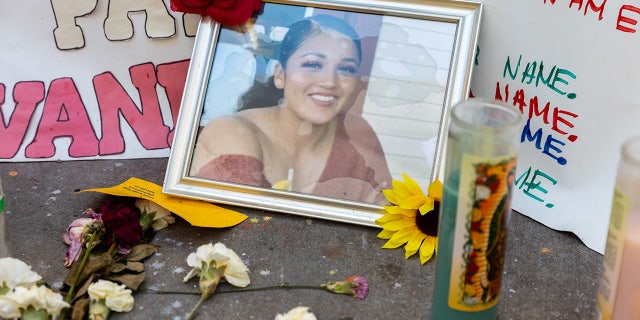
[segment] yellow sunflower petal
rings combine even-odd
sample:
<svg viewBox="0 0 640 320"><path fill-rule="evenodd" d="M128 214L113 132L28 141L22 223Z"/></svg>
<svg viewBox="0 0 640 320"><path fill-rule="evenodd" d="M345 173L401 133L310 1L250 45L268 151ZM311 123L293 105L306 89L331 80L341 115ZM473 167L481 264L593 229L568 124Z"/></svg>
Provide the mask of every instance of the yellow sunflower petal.
<svg viewBox="0 0 640 320"><path fill-rule="evenodd" d="M419 208L420 213L423 215L431 211L435 208L435 201L433 198L429 197L428 196L425 200L424 204Z"/></svg>
<svg viewBox="0 0 640 320"><path fill-rule="evenodd" d="M396 247L400 246L406 243L411 239L413 235L418 229L414 227L411 227L399 230L389 239L388 243L395 246ZM398 244L397 246L394 245Z"/></svg>
<svg viewBox="0 0 640 320"><path fill-rule="evenodd" d="M392 180L392 184L393 190L396 194L396 196L400 198L404 198L412 195L413 194L411 190L404 182L397 180Z"/></svg>
<svg viewBox="0 0 640 320"><path fill-rule="evenodd" d="M376 224L384 229L390 229L385 227L386 224L395 221L402 220L406 220L411 221L415 220L415 216L397 215L387 214L375 221ZM393 231L396 231L395 227L394 229L393 227Z"/></svg>
<svg viewBox="0 0 640 320"><path fill-rule="evenodd" d="M424 195L420 187L416 181L412 179L405 173L403 173L403 178L405 182L406 187L408 188L413 195Z"/></svg>
<svg viewBox="0 0 640 320"><path fill-rule="evenodd" d="M428 195L437 199L442 199L443 189L443 184L439 180L435 180L429 185L428 190Z"/></svg>
<svg viewBox="0 0 640 320"><path fill-rule="evenodd" d="M411 209L415 210L422 206L429 198L421 194L417 195L413 195L405 198L400 201L399 206L403 209Z"/></svg>
<svg viewBox="0 0 640 320"><path fill-rule="evenodd" d="M394 231L385 230L383 229L382 231L378 233L377 237L383 239L390 239L393 235L396 232Z"/></svg>
<svg viewBox="0 0 640 320"><path fill-rule="evenodd" d="M405 256L407 259L418 251L422 243L426 236L426 235L421 232L416 232L408 242L405 248L406 253Z"/></svg>
<svg viewBox="0 0 640 320"><path fill-rule="evenodd" d="M392 231L396 231L409 227L416 227L416 224L415 219L398 219L396 220L390 221L381 225L383 229Z"/></svg>
<svg viewBox="0 0 640 320"><path fill-rule="evenodd" d="M384 189L382 191L386 199L391 203L397 205L399 204L399 200L396 193L393 190L389 189Z"/></svg>
<svg viewBox="0 0 640 320"><path fill-rule="evenodd" d="M405 209L398 206L384 206L384 211L388 213L389 214L395 214L407 216L415 216L415 209Z"/></svg>
<svg viewBox="0 0 640 320"><path fill-rule="evenodd" d="M424 240L421 247L420 248L420 258L421 264L423 264L427 262L427 261L431 259L435 251L435 247L437 246L437 238L435 237L427 236Z"/></svg>

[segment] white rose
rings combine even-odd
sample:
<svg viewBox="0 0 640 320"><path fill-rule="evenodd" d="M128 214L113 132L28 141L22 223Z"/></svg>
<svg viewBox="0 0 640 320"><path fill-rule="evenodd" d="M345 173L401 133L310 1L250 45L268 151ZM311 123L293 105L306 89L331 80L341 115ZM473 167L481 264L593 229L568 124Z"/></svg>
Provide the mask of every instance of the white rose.
<svg viewBox="0 0 640 320"><path fill-rule="evenodd" d="M32 271L30 266L18 259L7 257L5 258L0 258L0 287L6 286L9 289L13 289L19 286L26 287L30 287L42 279L42 277L36 273Z"/></svg>
<svg viewBox="0 0 640 320"><path fill-rule="evenodd" d="M0 319L19 319L21 315L20 307L21 307L18 303L6 295L0 295Z"/></svg>
<svg viewBox="0 0 640 320"><path fill-rule="evenodd" d="M22 287L17 287L6 295L7 298L12 300L19 305L23 309L27 309L30 305L36 310L44 309L53 319L56 319L64 308L69 307L69 304L64 301L62 296L45 286L38 286L34 285L28 288Z"/></svg>
<svg viewBox="0 0 640 320"><path fill-rule="evenodd" d="M138 198L135 202L135 205L143 214L144 212L148 213L155 212L151 226L156 231L164 228L171 224L175 223L175 218L170 211L152 201L145 199Z"/></svg>
<svg viewBox="0 0 640 320"><path fill-rule="evenodd" d="M119 285L116 283L101 279L93 283L88 288L88 293L91 300L104 300L107 307L112 310L118 312L127 312L132 310L134 305L134 299L132 295L132 291L124 285Z"/></svg>
<svg viewBox="0 0 640 320"><path fill-rule="evenodd" d="M316 320L316 318L314 314L308 311L308 307L299 306L291 310L285 314L280 314L276 315L275 320Z"/></svg>
<svg viewBox="0 0 640 320"><path fill-rule="evenodd" d="M208 264L215 263L216 269L224 268L223 276L226 281L235 286L244 287L250 284L250 280L248 274L249 270L239 257L233 250L229 249L222 243L216 243L215 245L209 244L200 246L195 253L191 253L187 259L187 264L193 268L184 278L185 282L194 276L199 274L203 263Z"/></svg>

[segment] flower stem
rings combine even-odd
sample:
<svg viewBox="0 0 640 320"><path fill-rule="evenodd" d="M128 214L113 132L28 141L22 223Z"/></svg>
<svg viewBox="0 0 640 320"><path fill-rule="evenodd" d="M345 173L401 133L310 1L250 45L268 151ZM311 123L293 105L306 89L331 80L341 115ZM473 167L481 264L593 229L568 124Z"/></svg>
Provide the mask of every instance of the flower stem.
<svg viewBox="0 0 640 320"><path fill-rule="evenodd" d="M79 267L76 272L73 283L72 283L65 299L65 303L66 302L70 304L79 278L89 257L90 252L93 246L93 243L98 236L97 232L93 232L89 240Z"/></svg>
<svg viewBox="0 0 640 320"><path fill-rule="evenodd" d="M240 292L262 291L280 289L314 289L327 290L319 285L300 285L285 283L280 283L282 284L271 286L252 288L244 288L228 290L224 290L216 291L215 294L235 293ZM195 295L199 295L199 292L173 291L160 291L148 288L146 289L141 289L151 293L160 294L174 294Z"/></svg>
<svg viewBox="0 0 640 320"><path fill-rule="evenodd" d="M201 295L200 299L198 301L189 314L185 320L191 320L194 318L195 314L195 313L204 300L208 299L207 298L205 295Z"/></svg>

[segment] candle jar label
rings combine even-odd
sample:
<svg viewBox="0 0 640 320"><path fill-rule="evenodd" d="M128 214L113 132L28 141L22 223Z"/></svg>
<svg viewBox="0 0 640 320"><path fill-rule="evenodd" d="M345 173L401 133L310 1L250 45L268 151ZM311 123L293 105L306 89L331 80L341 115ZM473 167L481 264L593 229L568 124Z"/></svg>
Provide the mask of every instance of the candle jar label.
<svg viewBox="0 0 640 320"><path fill-rule="evenodd" d="M630 209L630 199L617 188L615 188L609 226L608 234L603 261L603 272L600 281L597 298L598 314L598 319L602 319L606 320L611 319L614 307L620 274L623 255L623 249L625 242L625 232L627 228L627 222Z"/></svg>
<svg viewBox="0 0 640 320"><path fill-rule="evenodd" d="M511 191L515 177L516 156L488 159L465 154L462 158L458 200L454 236L448 303L450 308L462 311L482 311L490 308L498 303L502 280L507 233L507 224L511 209Z"/></svg>

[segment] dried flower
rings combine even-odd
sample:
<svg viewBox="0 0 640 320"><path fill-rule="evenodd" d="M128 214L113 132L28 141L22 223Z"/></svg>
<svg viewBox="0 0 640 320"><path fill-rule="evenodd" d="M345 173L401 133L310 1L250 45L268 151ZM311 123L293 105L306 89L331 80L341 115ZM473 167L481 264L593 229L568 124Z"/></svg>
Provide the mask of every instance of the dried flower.
<svg viewBox="0 0 640 320"><path fill-rule="evenodd" d="M32 271L30 266L18 259L10 257L6 257L4 258L0 258L0 295L6 294L17 287L30 287L34 285L43 278L40 275Z"/></svg>
<svg viewBox="0 0 640 320"><path fill-rule="evenodd" d="M308 311L309 307L299 306L292 309L288 312L285 314L277 314L275 318L275 320L316 320L316 318L314 314Z"/></svg>
<svg viewBox="0 0 640 320"><path fill-rule="evenodd" d="M141 241L143 231L139 221L139 217L136 208L135 208L125 201L117 199L107 199L101 209L101 218L107 230L107 239L112 235L117 239L121 241L120 245L128 245L135 244ZM128 252L126 250L120 250L119 253L123 254ZM123 246L126 248L129 246Z"/></svg>
<svg viewBox="0 0 640 320"><path fill-rule="evenodd" d="M175 218L170 211L151 201L146 199L139 198L135 202L135 207L139 209L141 213L140 222L143 229L148 229L146 228L152 227L154 231L158 231L165 228L169 225L175 223Z"/></svg>
<svg viewBox="0 0 640 320"><path fill-rule="evenodd" d="M363 276L354 275L349 277L342 281L328 282L321 285L323 287L332 292L340 294L347 294L361 299L365 299L368 293L368 283L367 279Z"/></svg>
<svg viewBox="0 0 640 320"><path fill-rule="evenodd" d="M66 253L64 266L69 267L73 262L77 261L82 251L84 235L91 229L90 226L98 220L94 218L88 217L74 219L71 224L67 228L67 232L63 234L63 240L65 244L70 245Z"/></svg>
<svg viewBox="0 0 640 320"><path fill-rule="evenodd" d="M237 254L233 250L229 249L221 243L209 244L200 246L195 253L190 253L187 259L187 264L194 268L184 277L184 282L199 274L199 285L201 294L201 298L190 314L187 319L191 319L200 304L214 293L220 281L225 280L231 284L238 287L244 287L250 284L248 269Z"/></svg>
<svg viewBox="0 0 640 320"><path fill-rule="evenodd" d="M231 26L239 25L249 19L253 13L261 8L262 0L171 0L170 7L174 11L204 15L208 15L221 24Z"/></svg>
<svg viewBox="0 0 640 320"><path fill-rule="evenodd" d="M128 312L132 310L134 305L134 299L132 295L132 290L127 289L125 285L121 285L107 280L100 279L89 286L87 290L90 298L89 317L95 317L95 319L106 319L111 311L122 312Z"/></svg>

